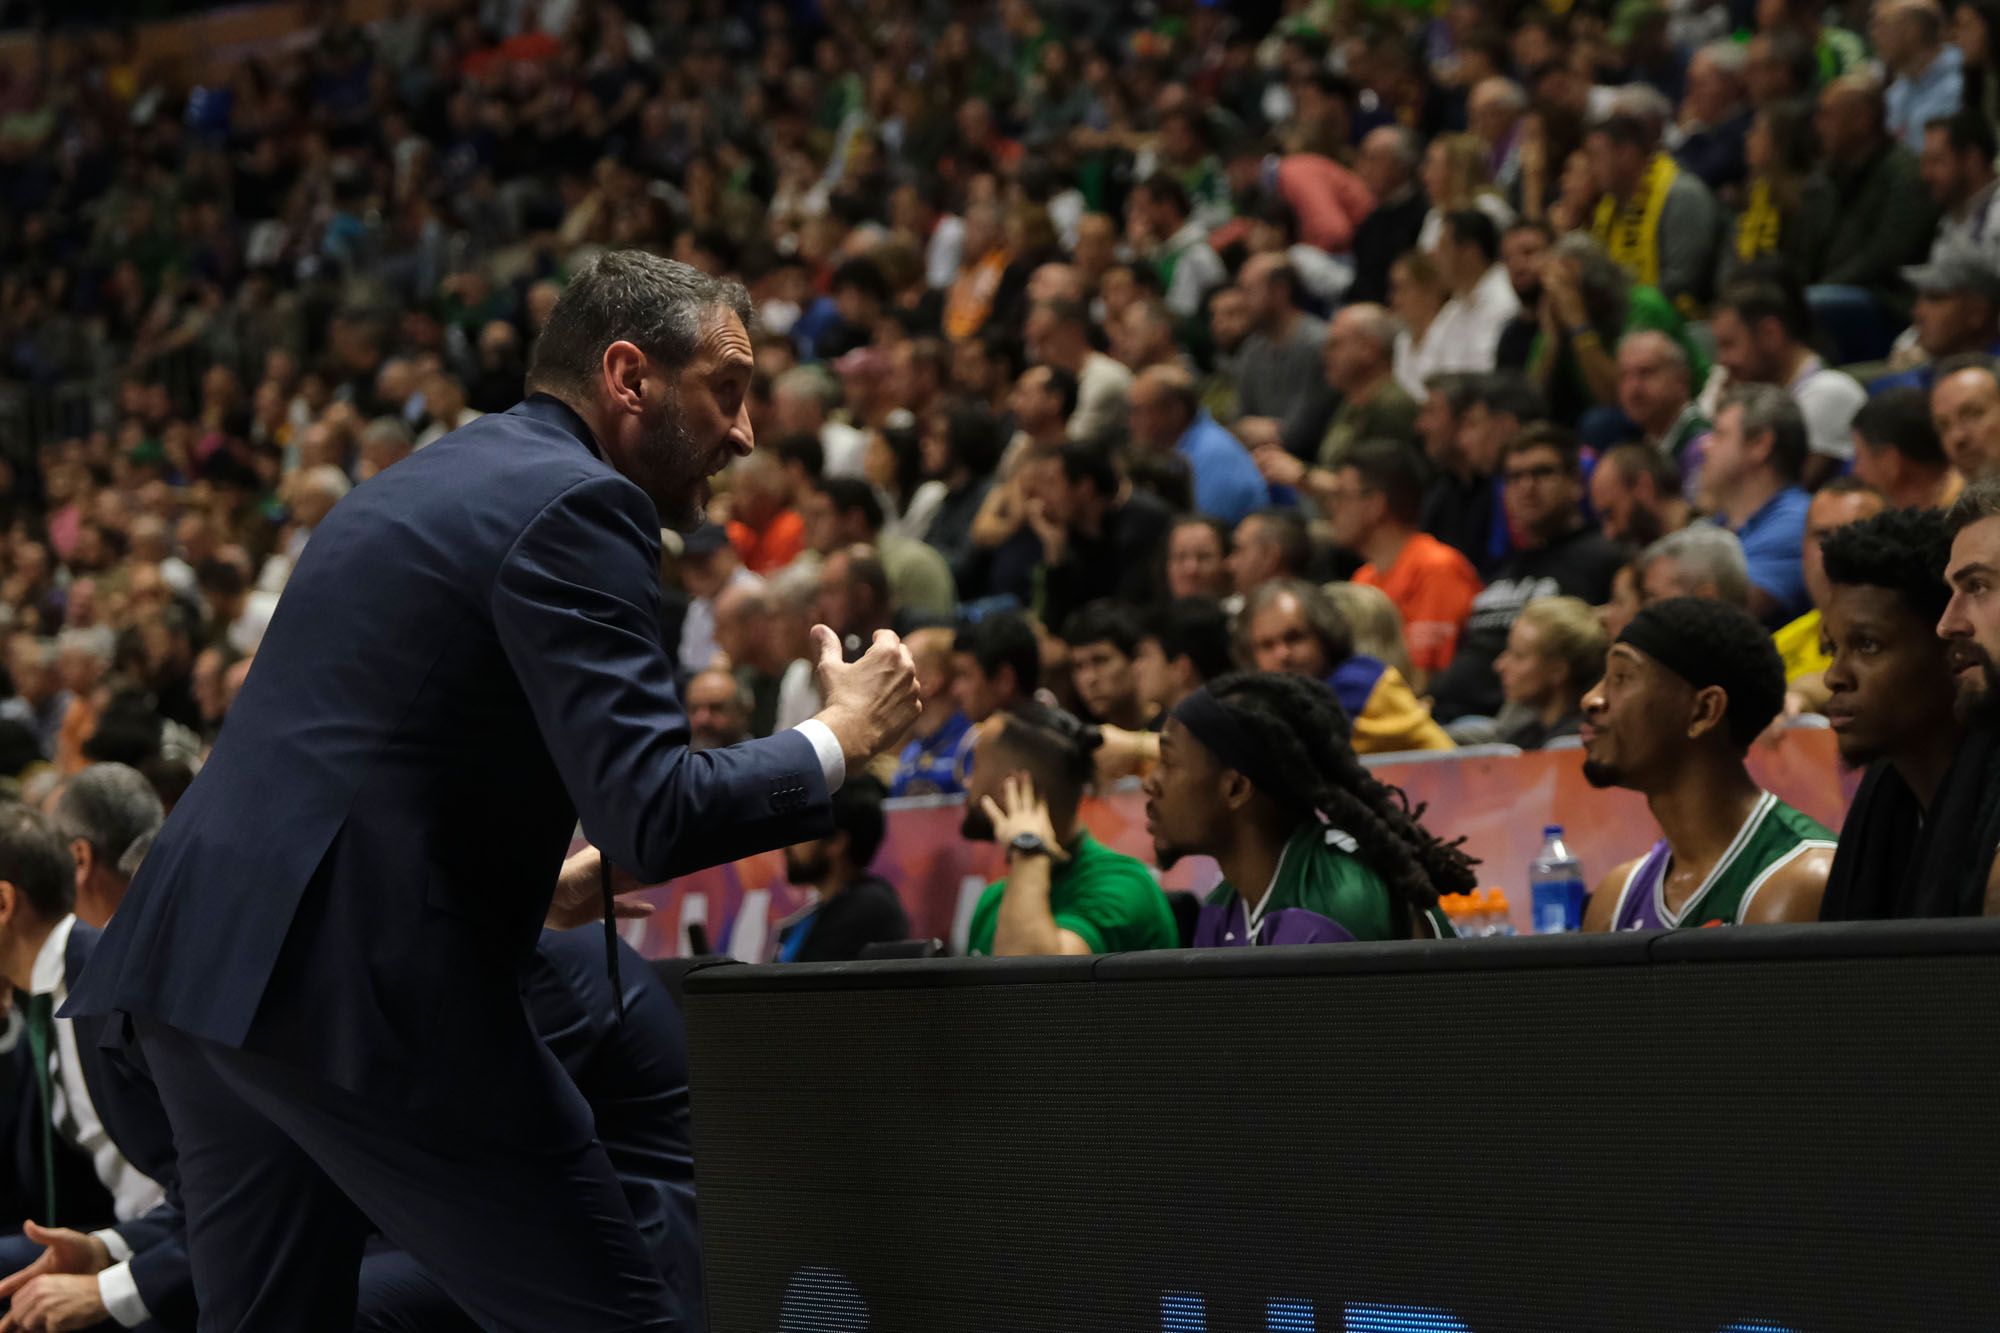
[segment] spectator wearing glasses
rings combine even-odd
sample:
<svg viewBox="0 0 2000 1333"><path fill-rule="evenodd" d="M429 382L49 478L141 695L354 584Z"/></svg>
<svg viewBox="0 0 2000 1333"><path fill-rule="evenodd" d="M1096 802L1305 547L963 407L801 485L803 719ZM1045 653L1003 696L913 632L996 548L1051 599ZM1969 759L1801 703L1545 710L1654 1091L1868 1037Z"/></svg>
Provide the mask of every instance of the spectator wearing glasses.
<svg viewBox="0 0 2000 1333"><path fill-rule="evenodd" d="M1469 716L1494 716L1503 700L1494 664L1521 609L1537 598L1566 594L1596 606L1607 599L1613 574L1623 562L1623 554L1584 520L1580 451L1574 435L1556 426L1540 426L1521 432L1503 448L1501 470L1507 515L1521 548L1504 562L1474 601L1465 635L1449 667L1430 682L1434 710L1441 722Z"/></svg>

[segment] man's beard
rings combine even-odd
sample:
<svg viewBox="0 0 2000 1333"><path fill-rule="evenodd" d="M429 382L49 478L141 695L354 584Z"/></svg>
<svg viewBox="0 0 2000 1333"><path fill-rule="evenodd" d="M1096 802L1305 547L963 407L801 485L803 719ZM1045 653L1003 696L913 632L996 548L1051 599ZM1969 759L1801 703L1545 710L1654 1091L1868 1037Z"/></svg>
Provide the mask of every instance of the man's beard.
<svg viewBox="0 0 2000 1333"><path fill-rule="evenodd" d="M976 842L993 842L997 832L991 820L979 805L968 802L960 831L965 840Z"/></svg>
<svg viewBox="0 0 2000 1333"><path fill-rule="evenodd" d="M1954 680L1955 691L1954 710L1960 721L1985 729L2000 729L2000 673L1991 655L1977 643L1962 642L1953 654L1955 659L1967 659L1980 665L1982 683L1976 688L1968 686L1961 675Z"/></svg>
<svg viewBox="0 0 2000 1333"><path fill-rule="evenodd" d="M788 848L784 853L788 883L799 886L815 886L824 882L830 870L830 860L824 853L811 860L801 860Z"/></svg>
<svg viewBox="0 0 2000 1333"><path fill-rule="evenodd" d="M1596 760L1586 759L1582 767L1583 776L1592 787L1602 789L1621 786L1620 775L1612 765Z"/></svg>
<svg viewBox="0 0 2000 1333"><path fill-rule="evenodd" d="M647 426L646 434L635 456L633 481L654 501L661 526L688 533L701 524L706 510L699 489L707 474L707 460L698 456L699 449L683 418L678 388L669 388L659 419Z"/></svg>

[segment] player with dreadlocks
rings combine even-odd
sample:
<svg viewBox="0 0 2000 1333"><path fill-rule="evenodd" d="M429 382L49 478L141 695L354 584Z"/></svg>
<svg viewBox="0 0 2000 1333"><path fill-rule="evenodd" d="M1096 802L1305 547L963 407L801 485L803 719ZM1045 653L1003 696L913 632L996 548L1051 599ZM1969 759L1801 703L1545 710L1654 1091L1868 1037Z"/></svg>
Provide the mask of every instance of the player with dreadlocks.
<svg viewBox="0 0 2000 1333"><path fill-rule="evenodd" d="M1768 635L1748 613L1724 602L1683 596L1655 602L1638 612L1609 650L1604 677L1583 697L1585 777L1594 785L1642 792L1664 835L1646 856L1615 868L1596 888L1582 924L1588 932L1816 920L1835 844L1830 831L1760 788L1745 768L1746 751L1782 709L1785 690L1784 666Z"/></svg>
<svg viewBox="0 0 2000 1333"><path fill-rule="evenodd" d="M1829 696L1825 709L1844 763L1867 768L1844 823L1821 911L1822 921L1979 915L1984 885L1965 849L1993 779L1997 736L1981 728L1969 732L1954 710L1954 684L1947 646L1934 632L1951 596L1944 577L1952 542L1944 515L1938 510L1890 510L1826 534L1821 550L1828 589L1822 605L1821 648L1830 661L1822 676Z"/></svg>
<svg viewBox="0 0 2000 1333"><path fill-rule="evenodd" d="M1195 947L1234 947L1452 935L1436 903L1440 894L1474 888L1473 862L1454 844L1445 844L1425 829L1401 792L1374 779L1355 756L1346 715L1329 687L1309 677L1265 672L1224 675L1180 701L1163 728L1159 763L1146 780L1147 818L1159 865L1168 869L1184 855L1212 855L1225 878L1202 910Z"/></svg>

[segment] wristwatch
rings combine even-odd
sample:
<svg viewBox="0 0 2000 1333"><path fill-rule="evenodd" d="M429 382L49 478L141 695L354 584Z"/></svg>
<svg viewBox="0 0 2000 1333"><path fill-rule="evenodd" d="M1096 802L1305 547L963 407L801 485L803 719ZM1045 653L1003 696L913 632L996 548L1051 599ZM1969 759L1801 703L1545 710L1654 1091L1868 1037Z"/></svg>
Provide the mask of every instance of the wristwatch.
<svg viewBox="0 0 2000 1333"><path fill-rule="evenodd" d="M1008 845L1008 854L1010 859L1023 856L1052 856L1052 850L1044 840L1036 833L1025 831L1014 836Z"/></svg>

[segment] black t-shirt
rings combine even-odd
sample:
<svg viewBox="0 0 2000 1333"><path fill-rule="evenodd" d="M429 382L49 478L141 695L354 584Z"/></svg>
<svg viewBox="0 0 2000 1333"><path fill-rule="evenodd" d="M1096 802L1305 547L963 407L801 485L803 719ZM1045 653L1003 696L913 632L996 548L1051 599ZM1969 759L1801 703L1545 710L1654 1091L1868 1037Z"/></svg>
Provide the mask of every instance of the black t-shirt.
<svg viewBox="0 0 2000 1333"><path fill-rule="evenodd" d="M794 930L805 929L808 933L796 954L789 960L800 962L852 961L859 958L863 949L871 943L900 941L909 937L909 921L895 889L886 880L870 875L858 881L819 908L812 916L780 931L781 942Z"/></svg>
<svg viewBox="0 0 2000 1333"><path fill-rule="evenodd" d="M1463 554L1485 580L1497 574L1499 564L1492 552L1493 527L1498 506L1493 476L1476 476L1465 482L1452 473L1443 473L1433 482L1425 497L1419 521L1420 529Z"/></svg>
<svg viewBox="0 0 2000 1333"><path fill-rule="evenodd" d="M1514 618L1530 600L1567 594L1596 606L1608 600L1613 576L1629 553L1591 527L1581 527L1545 546L1516 553L1505 562L1474 601L1463 642L1446 671L1432 682L1434 716L1442 722L1469 715L1495 715L1503 700L1493 663L1505 646Z"/></svg>

